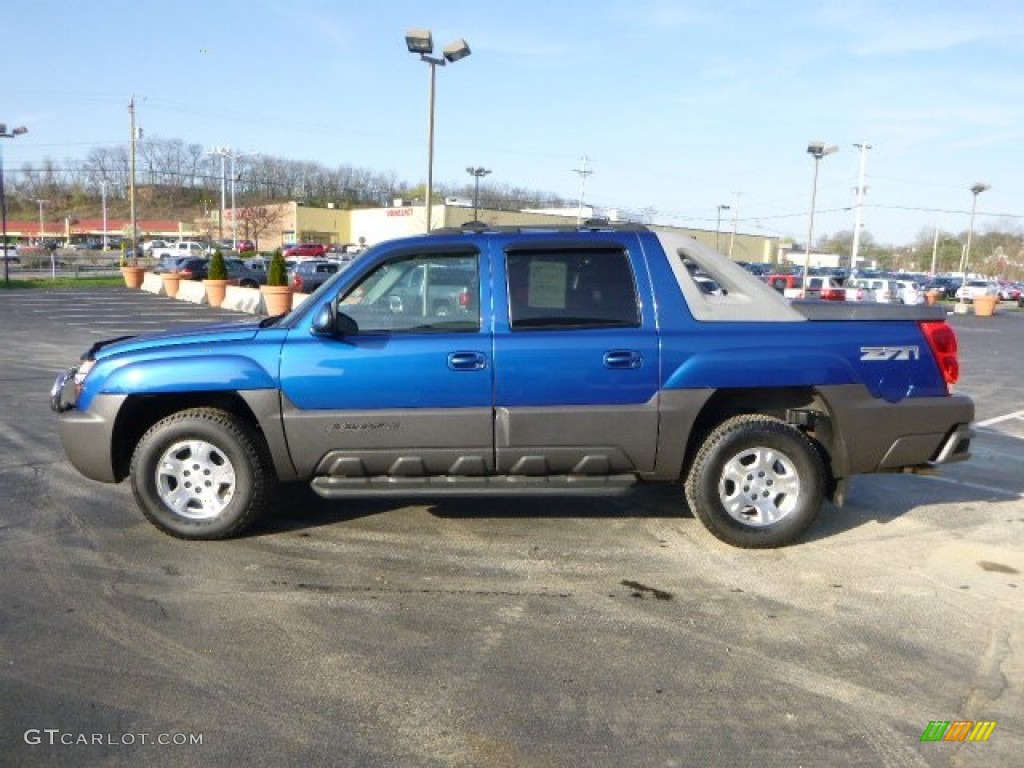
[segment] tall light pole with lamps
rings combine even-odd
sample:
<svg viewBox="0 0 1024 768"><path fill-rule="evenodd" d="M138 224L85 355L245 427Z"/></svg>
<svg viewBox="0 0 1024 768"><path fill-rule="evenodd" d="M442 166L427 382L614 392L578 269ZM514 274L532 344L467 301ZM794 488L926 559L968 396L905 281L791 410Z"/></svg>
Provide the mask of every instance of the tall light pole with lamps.
<svg viewBox="0 0 1024 768"><path fill-rule="evenodd" d="M964 252L962 271L961 302L966 300L966 291L963 289L967 281L969 263L978 196L983 192L991 188L990 184L978 182L974 184L970 189L973 195L972 206L967 240Z"/></svg>
<svg viewBox="0 0 1024 768"><path fill-rule="evenodd" d="M2 217L2 237L4 280L5 284L9 284L8 241L7 237L6 202L6 197L4 184L3 157L3 142L0 140L0 217ZM23 126L15 127L9 133L6 124L0 123L0 139L14 138L28 132L27 128Z"/></svg>
<svg viewBox="0 0 1024 768"><path fill-rule="evenodd" d="M221 179L220 204L218 218L218 240L223 240L224 233L223 222L226 204L226 158L231 155L231 149L226 147L216 147L207 151L207 155L216 155L220 157L221 173Z"/></svg>
<svg viewBox="0 0 1024 768"><path fill-rule="evenodd" d="M719 252L720 244L721 222L722 212L730 210L730 205L720 204L717 207L717 214L716 231L715 248Z"/></svg>
<svg viewBox="0 0 1024 768"><path fill-rule="evenodd" d="M457 40L444 48L442 57L433 56L433 45L432 34L429 29L411 29L406 32L406 41L408 52L419 55L420 60L428 64L430 69L428 135L428 166L425 207L426 213L426 231L430 232L432 225L433 164L434 158L434 124L436 73L437 66L444 66L448 63L453 63L470 55L471 51L464 38Z"/></svg>
<svg viewBox="0 0 1024 768"><path fill-rule="evenodd" d="M810 141L806 151L814 157L814 175L808 231L802 279L802 295L806 297L806 288L809 279L810 257L812 247L814 216L816 204L816 196L819 166L821 158L839 151L838 145L826 146L822 141Z"/></svg>
<svg viewBox="0 0 1024 768"><path fill-rule="evenodd" d="M7 194L3 186L3 141L0 141L0 215L3 219L3 281L5 286L10 283L10 275L7 270ZM23 136L30 131L23 125L13 128L8 132L6 123L0 123L0 138L14 138L18 136Z"/></svg>
<svg viewBox="0 0 1024 768"><path fill-rule="evenodd" d="M479 191L480 179L485 176L490 174L491 170L480 167L470 167L465 168L467 173L474 177L474 221L478 220L479 200Z"/></svg>

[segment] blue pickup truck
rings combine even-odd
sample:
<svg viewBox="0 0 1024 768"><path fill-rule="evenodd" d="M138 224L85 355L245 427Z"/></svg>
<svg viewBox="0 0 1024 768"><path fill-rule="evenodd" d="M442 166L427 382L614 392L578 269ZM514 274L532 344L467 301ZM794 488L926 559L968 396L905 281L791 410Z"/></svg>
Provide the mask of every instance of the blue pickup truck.
<svg viewBox="0 0 1024 768"><path fill-rule="evenodd" d="M57 379L50 395L64 449L74 466L89 479L116 483L130 476L135 499L148 519L168 534L187 539L216 539L240 534L264 511L278 482L304 481L323 498L625 493L638 483L681 483L690 509L715 537L739 547L774 547L794 542L813 523L826 497L841 506L848 479L855 474L914 470L968 458L974 403L949 391L958 376L957 339L940 308L788 300L734 263L679 233L596 223L590 226L542 229L469 227L380 243L336 275L291 314L256 321L98 342ZM722 288L709 294L697 284L706 274ZM438 305L436 281L450 300Z"/></svg>

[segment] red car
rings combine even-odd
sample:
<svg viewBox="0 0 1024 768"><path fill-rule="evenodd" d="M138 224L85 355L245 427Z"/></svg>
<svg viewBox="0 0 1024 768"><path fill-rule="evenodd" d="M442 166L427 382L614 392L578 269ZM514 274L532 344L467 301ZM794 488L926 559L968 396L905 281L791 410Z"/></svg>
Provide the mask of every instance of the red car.
<svg viewBox="0 0 1024 768"><path fill-rule="evenodd" d="M291 246L284 250L283 254L285 258L306 257L323 257L326 253L326 248L323 244L315 243L302 243Z"/></svg>
<svg viewBox="0 0 1024 768"><path fill-rule="evenodd" d="M236 242L236 249L238 253L255 252L255 243L251 240L245 239L241 239Z"/></svg>

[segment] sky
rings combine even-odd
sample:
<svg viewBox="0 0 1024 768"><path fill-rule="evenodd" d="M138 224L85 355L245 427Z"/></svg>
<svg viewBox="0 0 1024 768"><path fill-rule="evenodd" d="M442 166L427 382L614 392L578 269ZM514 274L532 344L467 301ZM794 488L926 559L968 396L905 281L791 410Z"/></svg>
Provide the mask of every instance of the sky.
<svg viewBox="0 0 1024 768"><path fill-rule="evenodd" d="M975 5L958 0L761 0L592 0L389 0L178 0L169 3L65 0L5 0L0 16L5 64L0 69L0 123L28 127L29 133L3 144L9 174L28 161L82 159L93 147L128 143L128 101L134 98L144 135L389 173L413 185L426 181L429 67L405 49L406 29L431 28L436 51L461 37L473 54L436 71L434 183L471 184L466 167L483 166L493 172L481 182L550 192L591 205L641 212L656 223L807 239L816 165L806 146L816 140L840 149L819 162L813 237L853 230L860 162L865 167L864 231L880 244L904 245L935 230L962 234L969 226L975 182L992 185L976 199L975 231L1024 228L1024 2L989 0Z"/></svg>

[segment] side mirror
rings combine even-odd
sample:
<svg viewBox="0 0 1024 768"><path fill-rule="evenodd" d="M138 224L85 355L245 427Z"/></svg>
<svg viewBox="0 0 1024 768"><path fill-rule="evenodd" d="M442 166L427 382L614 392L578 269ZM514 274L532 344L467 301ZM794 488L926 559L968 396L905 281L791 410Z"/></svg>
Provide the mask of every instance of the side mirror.
<svg viewBox="0 0 1024 768"><path fill-rule="evenodd" d="M334 306L329 304L321 309L313 320L312 333L320 336L343 337L357 334L359 330L358 325L352 317L340 312L336 312Z"/></svg>
<svg viewBox="0 0 1024 768"><path fill-rule="evenodd" d="M332 305L325 305L317 314L313 320L312 327L312 333L316 335L327 336L334 335L334 311Z"/></svg>

